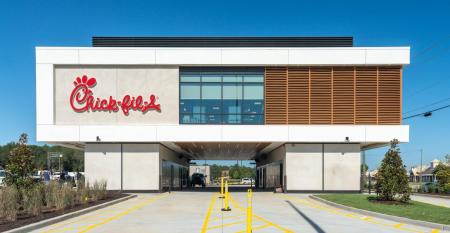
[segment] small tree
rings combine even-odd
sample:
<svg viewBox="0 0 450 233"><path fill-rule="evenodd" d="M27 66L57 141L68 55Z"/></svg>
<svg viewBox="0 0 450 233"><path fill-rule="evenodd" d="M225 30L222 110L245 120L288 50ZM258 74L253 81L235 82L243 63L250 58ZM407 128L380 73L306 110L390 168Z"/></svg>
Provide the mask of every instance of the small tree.
<svg viewBox="0 0 450 233"><path fill-rule="evenodd" d="M435 175L438 182L439 190L441 192L450 192L450 166L444 165L445 164L440 164L435 168L434 172L434 176Z"/></svg>
<svg viewBox="0 0 450 233"><path fill-rule="evenodd" d="M400 151L397 145L399 141L395 139L391 141L390 148L386 154L384 158L376 176L377 181L376 186L376 192L379 199L388 201L399 200L405 202L410 200L410 190L408 184L408 177L401 158L400 155Z"/></svg>
<svg viewBox="0 0 450 233"><path fill-rule="evenodd" d="M18 189L27 188L34 184L33 183L32 175L34 170L32 155L32 151L30 149L27 144L28 140L27 134L23 133L20 137L18 144L11 150L7 160L6 169L7 172L6 176L5 181L7 185L15 185Z"/></svg>

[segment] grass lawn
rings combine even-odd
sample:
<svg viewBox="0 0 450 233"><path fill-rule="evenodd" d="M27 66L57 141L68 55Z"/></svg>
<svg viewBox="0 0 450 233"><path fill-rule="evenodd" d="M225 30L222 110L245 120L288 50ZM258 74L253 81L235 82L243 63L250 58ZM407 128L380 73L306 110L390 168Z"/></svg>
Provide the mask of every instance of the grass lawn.
<svg viewBox="0 0 450 233"><path fill-rule="evenodd" d="M348 206L352 207L371 211L385 214L398 216L418 220L450 225L450 208L443 207L415 201L410 201L410 204L402 205L392 204L394 205L371 202L368 199L369 195L357 194L323 194L321 195L316 195L316 196L329 201Z"/></svg>

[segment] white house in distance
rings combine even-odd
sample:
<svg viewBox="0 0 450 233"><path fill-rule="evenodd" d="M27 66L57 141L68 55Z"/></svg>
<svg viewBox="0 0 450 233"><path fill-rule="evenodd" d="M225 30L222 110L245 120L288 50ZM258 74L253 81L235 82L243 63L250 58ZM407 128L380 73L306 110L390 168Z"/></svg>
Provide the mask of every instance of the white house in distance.
<svg viewBox="0 0 450 233"><path fill-rule="evenodd" d="M255 160L257 168L257 188L281 186L288 192L331 191L360 191L360 177L361 151L384 145L393 139L407 143L409 139L409 126L401 123L402 68L410 61L410 47L353 47L353 37L93 37L93 47L36 47L36 102L37 140L79 149L85 151L85 174L89 181L106 179L109 190L157 192L167 188L176 189L185 186L190 160Z"/></svg>

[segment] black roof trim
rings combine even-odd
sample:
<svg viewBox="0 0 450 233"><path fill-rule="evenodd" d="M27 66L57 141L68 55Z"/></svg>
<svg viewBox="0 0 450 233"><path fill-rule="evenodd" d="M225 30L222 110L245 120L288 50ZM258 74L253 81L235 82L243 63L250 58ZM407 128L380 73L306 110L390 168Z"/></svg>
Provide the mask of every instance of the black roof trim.
<svg viewBox="0 0 450 233"><path fill-rule="evenodd" d="M353 47L353 37L92 37L92 46L95 47Z"/></svg>

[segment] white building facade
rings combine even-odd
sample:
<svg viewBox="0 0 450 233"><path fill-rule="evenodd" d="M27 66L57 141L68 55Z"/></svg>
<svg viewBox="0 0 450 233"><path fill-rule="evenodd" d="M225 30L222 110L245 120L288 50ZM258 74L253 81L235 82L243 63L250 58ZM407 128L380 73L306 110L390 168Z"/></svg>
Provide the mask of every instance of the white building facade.
<svg viewBox="0 0 450 233"><path fill-rule="evenodd" d="M157 191L187 187L189 161L195 159L255 159L257 166L257 186L261 188L283 187L287 191L360 191L360 175L361 151L386 144L394 138L404 143L409 141L409 125L401 125L401 98L402 66L409 64L409 47L353 47L352 42L320 41L315 38L220 38L144 38L124 42L123 38L95 38L94 47L36 47L36 100L37 140L79 149L85 151L85 173L88 181L107 180L108 190Z"/></svg>

